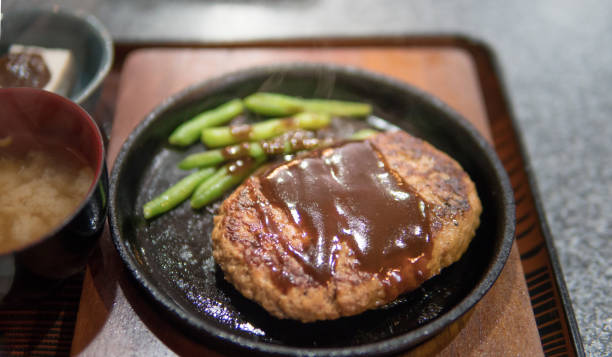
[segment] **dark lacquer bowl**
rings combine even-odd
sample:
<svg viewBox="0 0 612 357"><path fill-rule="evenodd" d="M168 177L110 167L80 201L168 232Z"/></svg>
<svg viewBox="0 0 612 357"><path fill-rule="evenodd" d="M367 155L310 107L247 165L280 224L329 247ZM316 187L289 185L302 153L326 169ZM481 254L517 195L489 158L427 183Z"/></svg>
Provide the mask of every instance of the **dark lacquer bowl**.
<svg viewBox="0 0 612 357"><path fill-rule="evenodd" d="M4 54L11 44L18 44L43 47L68 49L72 52L74 59L74 80L67 97L89 111L93 111L101 90L101 84L110 70L113 60L113 43L110 34L97 18L89 14L71 11L67 9L55 8L51 9L24 9L4 11L2 22L2 30L0 38L0 55Z"/></svg>
<svg viewBox="0 0 612 357"><path fill-rule="evenodd" d="M6 140L0 152L4 150L4 155L14 155L18 151L26 154L34 147L38 150L55 150L60 144L66 151L74 153L90 168L94 176L87 189L86 181L83 186L87 191L86 195L76 202L76 207L69 215L43 235L31 241L0 251L0 300L10 292L9 297L31 288L36 288L35 284L41 284L39 278L51 281L57 281L82 271L102 231L107 213L107 199L108 181L105 160L105 152L101 134L96 124L87 112L69 99L46 91L30 88L0 88L0 138L4 140L11 136L11 145ZM66 189L72 189L75 181L65 181ZM53 209L53 202L49 202L49 209Z"/></svg>
<svg viewBox="0 0 612 357"><path fill-rule="evenodd" d="M366 355L396 353L430 338L468 311L491 287L505 264L512 242L514 230L514 206L509 181L493 149L466 120L435 98L407 84L362 70L326 64L288 64L244 70L201 83L170 98L154 110L131 134L123 146L113 168L111 179L109 216L114 243L127 267L137 282L169 318L192 336L213 346L234 347L240 351L294 355ZM475 182L484 208L481 226L463 258L415 291L404 295L386 307L338 320L305 324L274 318L257 305L246 299L225 281L211 254L210 236L215 205L196 213L186 203L156 219L147 222L142 215L142 205L184 175L176 166L183 156L202 149L201 144L182 151L167 144L169 133L185 119L204 109L214 107L232 98L243 97L261 90L308 97L344 99L372 103L375 114L366 121L381 130L397 127L425 139L460 162Z"/></svg>

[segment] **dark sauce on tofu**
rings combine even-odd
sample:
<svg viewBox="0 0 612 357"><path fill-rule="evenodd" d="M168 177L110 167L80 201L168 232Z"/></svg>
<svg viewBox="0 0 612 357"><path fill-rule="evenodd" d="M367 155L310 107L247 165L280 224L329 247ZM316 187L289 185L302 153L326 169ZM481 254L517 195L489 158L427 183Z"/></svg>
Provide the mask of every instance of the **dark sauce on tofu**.
<svg viewBox="0 0 612 357"><path fill-rule="evenodd" d="M399 292L418 286L422 281L425 267L431 253L430 207L399 175L390 168L378 150L369 142L349 141L335 146L313 151L297 160L280 164L259 174L263 194L269 201L271 206L281 209L302 232L303 248L299 250L284 241L284 250L293 255L303 268L316 282L324 284L332 278L336 270L338 254L343 244L347 246L362 271L376 274L387 288ZM283 227L277 227L266 204L258 208L267 234L278 235L283 231ZM284 267L274 267L276 272L276 284L286 291L293 283L282 271Z"/></svg>
<svg viewBox="0 0 612 357"><path fill-rule="evenodd" d="M25 87L44 88L49 81L51 76L50 72L44 60L39 54L23 53L10 53L0 58L0 87Z"/></svg>

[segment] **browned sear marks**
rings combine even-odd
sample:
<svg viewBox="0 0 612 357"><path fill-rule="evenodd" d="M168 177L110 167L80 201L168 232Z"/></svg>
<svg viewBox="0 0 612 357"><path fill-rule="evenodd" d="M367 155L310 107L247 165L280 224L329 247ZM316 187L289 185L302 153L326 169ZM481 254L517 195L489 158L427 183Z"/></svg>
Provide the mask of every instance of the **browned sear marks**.
<svg viewBox="0 0 612 357"><path fill-rule="evenodd" d="M213 254L228 280L246 297L254 300L275 316L300 320L305 322L353 315L391 302L400 294L413 289L460 258L467 248L479 224L481 205L473 183L457 162L427 143L404 132L390 132L377 135L365 142L349 142L318 150L268 169L246 181L223 203L215 220L213 235Z"/></svg>

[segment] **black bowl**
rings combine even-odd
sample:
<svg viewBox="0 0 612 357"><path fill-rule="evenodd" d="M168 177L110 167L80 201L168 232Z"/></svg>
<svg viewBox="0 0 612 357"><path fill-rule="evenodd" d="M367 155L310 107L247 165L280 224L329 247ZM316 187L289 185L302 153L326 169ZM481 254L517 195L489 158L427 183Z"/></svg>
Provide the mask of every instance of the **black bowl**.
<svg viewBox="0 0 612 357"><path fill-rule="evenodd" d="M40 285L43 281L52 284L83 270L89 257L101 234L106 219L107 207L108 180L105 159L105 152L101 134L96 124L86 111L67 98L42 90L30 88L0 88L0 138L12 137L20 138L4 149L11 150L11 146L19 146L19 150L26 151L35 145L40 149L45 149L48 141L59 143L80 155L93 170L94 178L86 195L69 217L45 235L33 241L9 251L0 250L0 302L4 296L20 298L22 292L46 294ZM73 182L66 182L66 186L70 186Z"/></svg>
<svg viewBox="0 0 612 357"><path fill-rule="evenodd" d="M514 231L514 205L509 181L494 151L469 123L437 99L405 83L357 69L325 64L291 64L258 68L232 73L190 88L170 98L154 110L130 135L120 151L112 172L109 216L114 243L131 274L163 311L189 334L200 340L204 339L215 346L234 347L241 351L295 355L363 355L399 352L432 337L469 310L491 287L504 265L511 247ZM375 116L367 121L383 129L395 126L427 140L459 161L475 182L484 208L481 226L464 257L413 292L402 296L389 306L338 320L306 324L276 319L254 303L244 298L225 281L211 254L210 232L215 205L201 212L193 212L187 203L152 221L143 220L141 206L185 174L175 167L182 157L203 148L200 144L183 151L167 145L168 134L181 122L195 113L218 105L232 98L243 97L259 90L279 92L306 97L326 97L367 102L373 104Z"/></svg>

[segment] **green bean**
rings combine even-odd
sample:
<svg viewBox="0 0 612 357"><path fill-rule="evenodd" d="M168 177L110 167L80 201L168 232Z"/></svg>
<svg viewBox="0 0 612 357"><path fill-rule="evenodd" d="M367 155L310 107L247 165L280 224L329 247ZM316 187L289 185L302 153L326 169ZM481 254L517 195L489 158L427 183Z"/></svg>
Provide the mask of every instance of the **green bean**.
<svg viewBox="0 0 612 357"><path fill-rule="evenodd" d="M238 162L245 162L241 160L226 164L207 180L202 183L195 191L191 199L191 208L198 209L214 201L223 195L227 191L240 183L246 178L258 167L266 160L265 156L262 156L247 164L247 167L242 167L237 170L233 169L231 165L237 165Z"/></svg>
<svg viewBox="0 0 612 357"><path fill-rule="evenodd" d="M249 156L255 158L265 155L264 150L261 144L257 142L249 142L223 148L224 149L215 149L189 155L178 164L178 167L185 170L196 168L208 167L216 165L232 159Z"/></svg>
<svg viewBox="0 0 612 357"><path fill-rule="evenodd" d="M149 219L166 212L175 207L190 196L198 186L216 172L214 168L206 168L195 172L187 176L171 187L163 193L147 203L143 207L144 218Z"/></svg>
<svg viewBox="0 0 612 357"><path fill-rule="evenodd" d="M350 135L350 139L355 140L363 140L368 138L374 135L379 133L379 131L372 129L362 129Z"/></svg>
<svg viewBox="0 0 612 357"><path fill-rule="evenodd" d="M325 113L334 116L352 116L359 117L369 115L372 111L371 104L363 103L324 99L306 99L289 96L281 94L264 92L258 92L249 96L244 99L245 106L251 111L262 115L271 116L286 116L301 112Z"/></svg>
<svg viewBox="0 0 612 357"><path fill-rule="evenodd" d="M200 136L203 129L205 128L224 124L241 113L245 107L240 99L234 99L215 108L201 113L177 127L172 133L169 138L169 142L174 145L181 146L187 146L192 144L197 141Z"/></svg>
<svg viewBox="0 0 612 357"><path fill-rule="evenodd" d="M322 113L326 113L334 116L353 117L361 117L369 115L372 111L371 105L364 103L319 99L304 99L304 110L309 112Z"/></svg>
<svg viewBox="0 0 612 357"><path fill-rule="evenodd" d="M200 167L207 167L214 166L227 160L223 153L223 149L217 149L215 150L210 150L198 153L192 154L184 158L178 165L179 169L187 170Z"/></svg>
<svg viewBox="0 0 612 357"><path fill-rule="evenodd" d="M289 116L304 111L302 99L280 94L263 92L257 92L245 98L244 103L247 108L253 112L263 115L280 117L285 116Z"/></svg>
<svg viewBox="0 0 612 357"><path fill-rule="evenodd" d="M208 147L212 148L226 146L246 141L257 141L271 138L291 130L298 129L313 130L322 128L328 126L331 121L330 116L325 114L307 113L300 113L291 118L279 119L271 119L251 125L242 125L234 127L222 127L208 128L203 130L201 140Z"/></svg>
<svg viewBox="0 0 612 357"><path fill-rule="evenodd" d="M245 142L235 145L226 147L222 149L215 149L189 155L178 164L178 167L185 170L214 166L229 160L248 156L255 158L268 154L269 155L290 154L300 150L308 150L331 144L330 140L323 140L312 137L302 137L294 135L287 137L281 137L267 141L255 142ZM351 135L348 139L357 140L363 140L370 136L378 133L378 131L371 129L362 129Z"/></svg>
<svg viewBox="0 0 612 357"><path fill-rule="evenodd" d="M194 200L196 203L201 199L197 198L202 195L202 193L208 190L218 182L228 175L229 171L228 172L229 164L226 164L215 171L214 174L202 182L200 184L193 193L191 199L192 204L192 208Z"/></svg>

